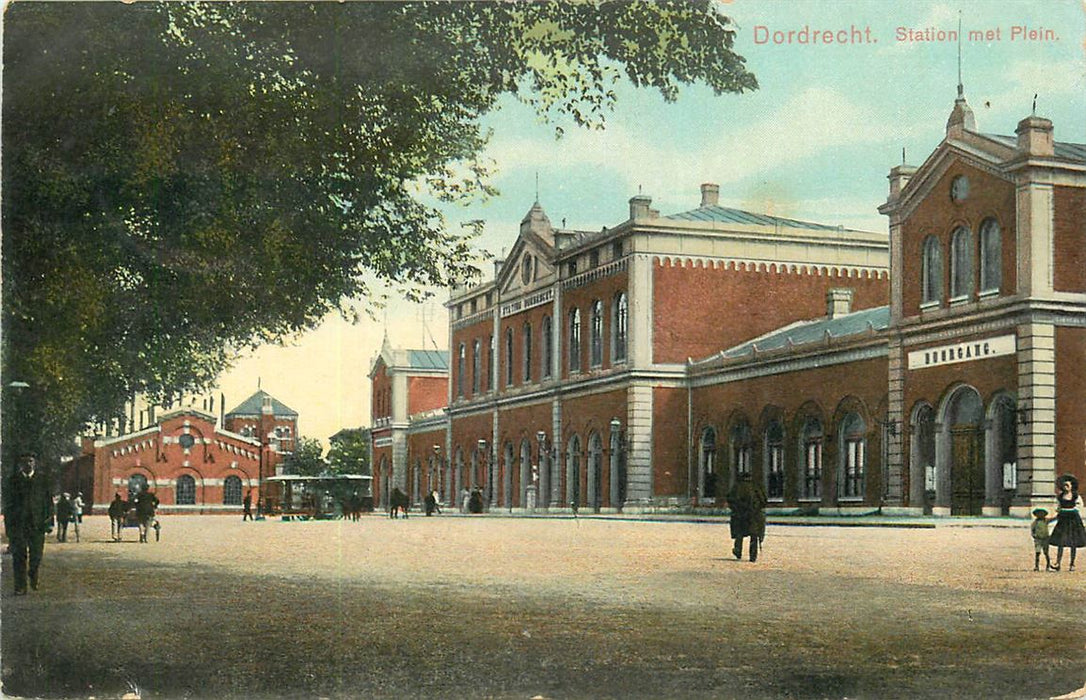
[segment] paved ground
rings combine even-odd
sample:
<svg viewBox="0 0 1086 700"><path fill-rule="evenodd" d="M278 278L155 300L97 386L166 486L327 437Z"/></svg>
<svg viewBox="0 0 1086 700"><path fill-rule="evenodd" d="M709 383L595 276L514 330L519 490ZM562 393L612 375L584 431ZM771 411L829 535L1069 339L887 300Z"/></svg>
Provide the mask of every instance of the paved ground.
<svg viewBox="0 0 1086 700"><path fill-rule="evenodd" d="M2 613L2 681L7 695L114 699L137 687L144 698L483 698L1048 698L1083 687L1086 676L1086 571L1034 574L1028 524L961 528L962 520L927 529L770 525L763 555L756 564L731 558L726 523L415 516L403 522L370 515L360 522L246 523L227 517L166 516L161 543L137 544L135 530L127 530L125 543L110 543L106 518L87 518L81 543L48 543L42 589L25 597L11 597L10 559L4 558Z"/></svg>

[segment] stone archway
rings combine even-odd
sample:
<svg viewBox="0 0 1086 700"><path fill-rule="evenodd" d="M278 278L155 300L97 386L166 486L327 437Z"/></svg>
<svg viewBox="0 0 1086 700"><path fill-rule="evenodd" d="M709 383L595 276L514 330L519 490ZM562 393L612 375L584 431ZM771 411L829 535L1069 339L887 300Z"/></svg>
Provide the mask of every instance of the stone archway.
<svg viewBox="0 0 1086 700"><path fill-rule="evenodd" d="M954 390L948 398L944 407L941 435L944 445L940 483L946 490L937 487L937 504L950 508L950 515L974 516L982 514L985 497L985 465L983 403L979 394L973 387L963 386Z"/></svg>

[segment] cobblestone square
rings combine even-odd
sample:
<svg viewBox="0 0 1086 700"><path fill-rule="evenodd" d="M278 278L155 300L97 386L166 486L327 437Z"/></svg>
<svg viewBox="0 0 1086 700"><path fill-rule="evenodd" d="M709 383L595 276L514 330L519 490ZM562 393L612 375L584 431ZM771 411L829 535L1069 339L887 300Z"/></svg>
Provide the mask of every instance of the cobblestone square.
<svg viewBox="0 0 1086 700"><path fill-rule="evenodd" d="M1086 627L1082 623L1084 573L1066 571L1035 574L1028 522L955 520L924 528L770 525L758 563L733 559L725 519L711 522L626 520L615 518L526 518L442 516L392 520L374 515L356 522L243 522L220 516L164 516L161 541L140 545L131 529L123 543L111 543L105 516L86 518L80 543L47 543L40 591L12 598L9 559L4 558L2 652L5 695L113 699L133 691L145 698L347 698L351 697L546 698L1039 698L1066 694L1086 683Z"/></svg>

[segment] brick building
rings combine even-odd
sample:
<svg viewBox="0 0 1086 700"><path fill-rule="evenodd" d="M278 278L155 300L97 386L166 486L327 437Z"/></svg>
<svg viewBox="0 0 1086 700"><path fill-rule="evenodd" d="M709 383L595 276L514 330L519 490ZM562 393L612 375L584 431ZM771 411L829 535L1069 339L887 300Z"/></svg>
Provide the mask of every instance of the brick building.
<svg viewBox="0 0 1086 700"><path fill-rule="evenodd" d="M920 167L901 165L890 170L890 198L878 209L890 219L890 236L722 207L717 185L703 184L698 208L662 217L644 195L631 198L628 220L595 232L555 228L537 202L525 216L508 257L496 263L492 281L451 294L446 404L426 403L425 414L397 408L397 400L419 401L410 391L380 405L388 362L374 365L375 427L392 420L404 436L400 447L375 460L375 477L417 495L435 489L448 504L465 488L480 488L490 508L613 511L621 509L716 508L738 473L747 472L765 485L773 506L784 511L998 514L1050 503L1055 474L1068 471L1086 479L1086 200L1086 146L1054 142L1052 122L1032 116L1019 123L1016 137L980 133L964 96L959 95L940 144Z"/></svg>
<svg viewBox="0 0 1086 700"><path fill-rule="evenodd" d="M233 410L219 417L205 409L215 403L203 402L200 408L185 406L160 413L149 411L150 424L137 430L84 439L81 455L65 473L66 490L81 490L100 508L106 507L116 491L126 497L136 488L153 491L159 499L162 512L185 513L241 512L244 494L251 488L255 499L260 498L262 479L275 475L285 453L292 451L297 432L297 413L262 391L258 391ZM277 496L271 488L264 488L264 497L275 500Z"/></svg>

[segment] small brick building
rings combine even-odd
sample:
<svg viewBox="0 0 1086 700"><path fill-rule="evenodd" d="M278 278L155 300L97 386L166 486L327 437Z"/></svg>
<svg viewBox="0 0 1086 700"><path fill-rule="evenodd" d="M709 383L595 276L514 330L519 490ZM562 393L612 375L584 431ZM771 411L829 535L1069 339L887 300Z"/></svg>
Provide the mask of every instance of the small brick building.
<svg viewBox="0 0 1086 700"><path fill-rule="evenodd" d="M537 202L524 217L515 242L489 282L451 293L448 366L431 368L425 379L445 381L446 401L438 404L433 384L408 384L412 363L400 361L392 374L388 346L373 367L375 480L384 489L399 486L415 498L433 489L449 504L466 488L482 489L489 507L516 510L718 508L738 473L750 472L781 511L936 513L941 515L1026 514L1034 505L1051 505L1054 477L1063 472L1086 475L1086 145L1055 142L1051 121L1032 116L1020 121L1015 137L980 133L964 96L958 95L942 141L921 166L899 165L890 171L889 199L878 210L889 217L889 236L723 207L716 184L703 184L698 207L662 217L645 195L631 198L629 219L597 232L554 227ZM390 390L390 375L401 376L399 392Z"/></svg>
<svg viewBox="0 0 1086 700"><path fill-rule="evenodd" d="M263 391L258 391L220 420L214 414L192 407L183 407L157 415L150 426L132 432L84 439L82 454L67 471L65 483L71 482L70 490L81 490L98 509L106 508L117 491L125 498L137 487L154 492L160 501L160 511L170 513L240 513L245 493L252 489L255 509L264 477L275 475L284 454L292 450L297 428L297 414ZM276 495L268 488L263 496L275 499Z"/></svg>

